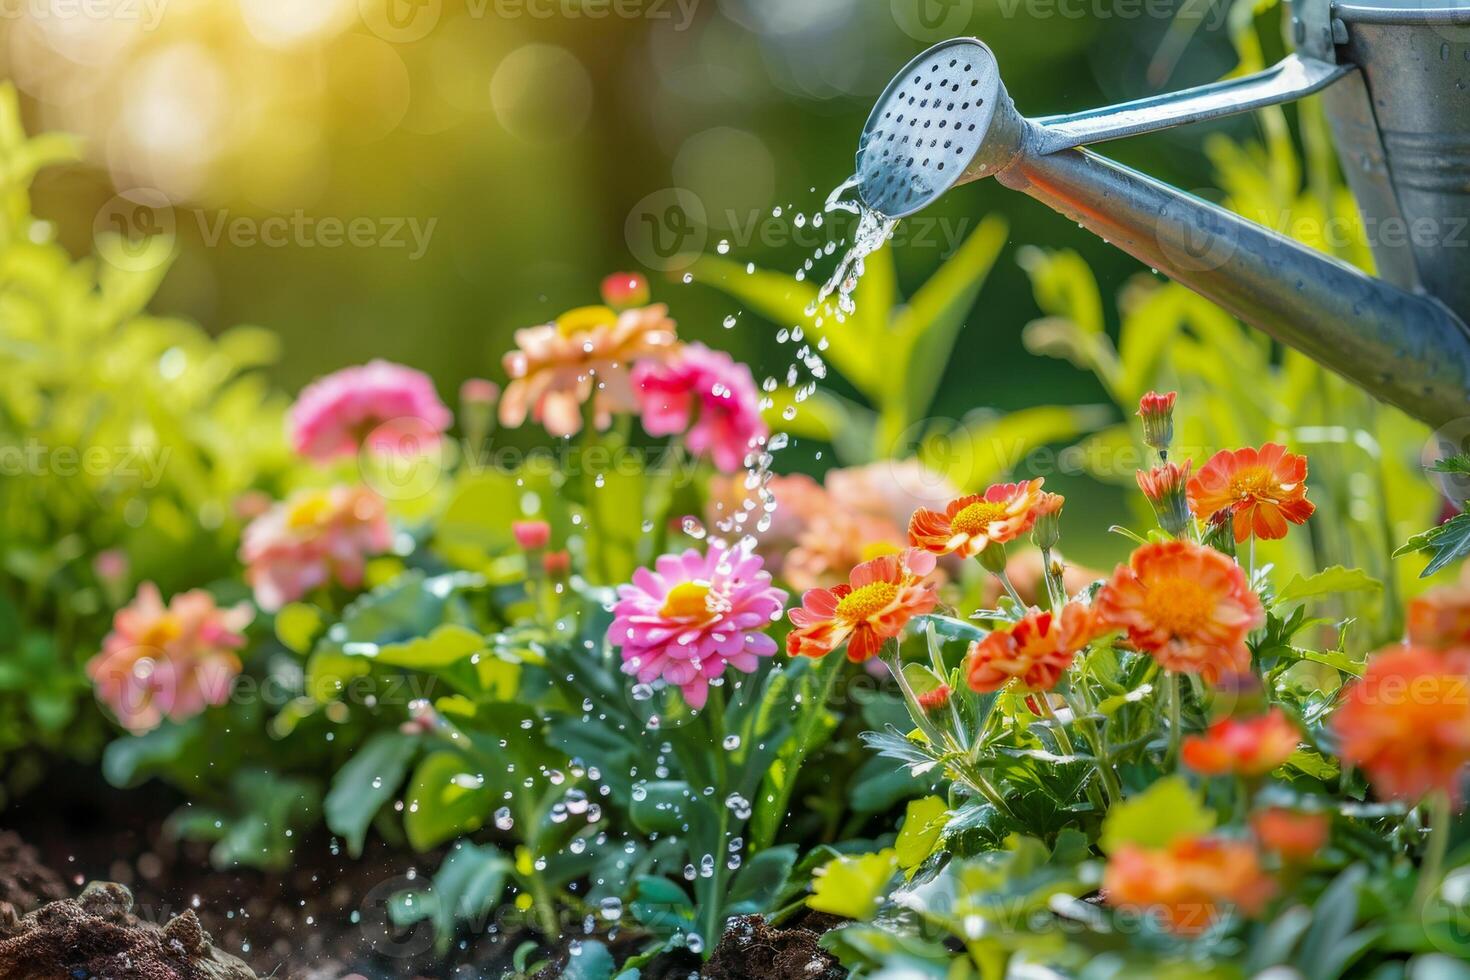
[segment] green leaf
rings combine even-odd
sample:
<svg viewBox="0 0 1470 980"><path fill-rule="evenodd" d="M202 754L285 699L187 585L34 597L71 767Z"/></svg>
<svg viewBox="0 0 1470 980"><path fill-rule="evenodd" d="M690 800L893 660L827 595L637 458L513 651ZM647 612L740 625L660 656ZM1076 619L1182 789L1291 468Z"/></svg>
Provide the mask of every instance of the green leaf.
<svg viewBox="0 0 1470 980"><path fill-rule="evenodd" d="M284 607L276 614L274 624L276 636L285 647L297 653L304 654L310 651L313 643L323 624L323 618L321 610L315 606L304 603L293 603Z"/></svg>
<svg viewBox="0 0 1470 980"><path fill-rule="evenodd" d="M689 784L681 781L654 781L637 788L643 791L640 796L636 788L629 809L629 818L635 827L645 833L679 834L688 831L693 792Z"/></svg>
<svg viewBox="0 0 1470 980"><path fill-rule="evenodd" d="M665 878L654 876L645 876L638 879L635 885L635 896L630 908L636 920L656 935L667 936L675 933L692 931L694 924L694 907L685 891L675 883Z"/></svg>
<svg viewBox="0 0 1470 980"><path fill-rule="evenodd" d="M487 645L486 638L477 631L458 624L451 623L437 627L426 636L399 643L381 645L358 643L344 644L343 652L351 655L364 656L384 665L429 671L450 666L485 650Z"/></svg>
<svg viewBox="0 0 1470 980"><path fill-rule="evenodd" d="M410 843L417 851L424 851L453 838L479 829L495 805L496 795L484 785L482 777L474 772L460 753L452 751L440 751L423 758L415 771L406 800L404 826Z"/></svg>
<svg viewBox="0 0 1470 980"><path fill-rule="evenodd" d="M458 921L466 921L479 930L502 898L513 862L492 845L476 845L462 840L452 848L434 878L432 894L436 934L441 950L446 950Z"/></svg>
<svg viewBox="0 0 1470 980"><path fill-rule="evenodd" d="M1277 595L1275 605L1281 605L1327 595L1354 592L1368 592L1381 590L1383 584L1360 569L1349 569L1340 565L1330 567L1307 578L1297 573Z"/></svg>
<svg viewBox="0 0 1470 980"><path fill-rule="evenodd" d="M1111 853L1126 844L1133 844L1148 848L1163 848L1179 837L1201 835L1215 827L1215 813L1205 808L1199 797L1183 777L1175 775L1161 779L1140 794L1114 805L1103 823L1099 845L1104 852Z"/></svg>
<svg viewBox="0 0 1470 980"><path fill-rule="evenodd" d="M812 894L807 900L808 906L816 910L864 922L871 918L883 900L887 887L899 867L896 852L891 848L875 853L838 857L817 869L812 882Z"/></svg>
<svg viewBox="0 0 1470 980"><path fill-rule="evenodd" d="M1470 554L1470 513L1460 513L1441 525L1413 537L1403 546L1393 553L1393 558L1412 553L1432 553L1433 557L1421 574L1421 578L1431 576L1452 562Z"/></svg>
<svg viewBox="0 0 1470 980"><path fill-rule="evenodd" d="M383 731L369 738L337 773L324 802L325 821L329 829L345 839L350 857L360 857L366 832L378 810L393 797L402 784L408 768L418 749L418 738L395 731Z"/></svg>
<svg viewBox="0 0 1470 980"><path fill-rule="evenodd" d="M734 877L725 900L727 916L759 914L769 911L771 904L784 885L796 862L797 850L796 845L783 845L762 851L746 861Z"/></svg>
<svg viewBox="0 0 1470 980"><path fill-rule="evenodd" d="M895 852L900 867L907 872L911 872L926 860L933 852L945 830L949 811L945 800L936 795L908 802L903 824L895 844Z"/></svg>
<svg viewBox="0 0 1470 980"><path fill-rule="evenodd" d="M1470 475L1470 453L1461 453L1456 455L1439 460L1429 468L1433 471L1442 473Z"/></svg>
<svg viewBox="0 0 1470 980"><path fill-rule="evenodd" d="M609 980L616 969L615 960L604 944L594 940L587 940L580 943L569 955L567 962L560 975L565 980ZM638 975L635 969L634 976Z"/></svg>

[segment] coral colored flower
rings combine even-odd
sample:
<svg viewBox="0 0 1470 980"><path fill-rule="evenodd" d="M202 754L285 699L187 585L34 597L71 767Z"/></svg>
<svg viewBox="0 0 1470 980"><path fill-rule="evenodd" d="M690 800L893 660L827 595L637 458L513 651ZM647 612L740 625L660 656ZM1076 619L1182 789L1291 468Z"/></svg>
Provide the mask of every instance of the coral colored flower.
<svg viewBox="0 0 1470 980"><path fill-rule="evenodd" d="M1166 670L1198 673L1211 683L1228 674L1248 672L1251 660L1245 640L1250 631L1264 623L1265 616L1258 597L1249 589L1243 569L1217 551L1184 540L1145 544L1134 551L1127 565L1120 565L1098 595L1095 604L1101 628L1126 630L1128 644L1155 657Z"/></svg>
<svg viewBox="0 0 1470 980"><path fill-rule="evenodd" d="M650 299L649 285L645 277L637 273L623 272L610 275L603 279L600 290L603 300L608 306L618 310L646 305Z"/></svg>
<svg viewBox="0 0 1470 980"><path fill-rule="evenodd" d="M1435 589L1411 601L1407 611L1409 644L1442 649L1458 646L1470 648L1470 586L1462 585Z"/></svg>
<svg viewBox="0 0 1470 980"><path fill-rule="evenodd" d="M1189 482L1188 493L1194 513L1205 520L1222 511L1231 512L1236 542L1244 542L1252 536L1265 540L1283 538L1287 535L1288 523L1302 524L1314 514L1315 505L1306 499L1307 458L1289 453L1279 444L1267 443L1258 450L1251 448L1220 452L1211 458Z"/></svg>
<svg viewBox="0 0 1470 980"><path fill-rule="evenodd" d="M720 470L731 474L742 467L746 455L769 433L759 410L759 394L749 368L734 361L729 355L697 343L687 345L665 362L649 361L638 364L633 373L633 384L639 400L644 429L652 436L683 435L686 446L695 454L707 454Z"/></svg>
<svg viewBox="0 0 1470 980"><path fill-rule="evenodd" d="M1048 611L1032 611L1011 628L995 630L983 639L970 644L968 659L968 684L977 692L996 691L1014 679L1026 692L1050 691L1075 656L1094 636L1094 616L1091 609L1079 603L1067 603L1058 614Z"/></svg>
<svg viewBox="0 0 1470 980"><path fill-rule="evenodd" d="M1276 890L1273 880L1262 870L1256 849L1251 844L1218 838L1184 837L1162 849L1150 850L1128 843L1111 855L1104 874L1102 893L1107 904L1132 913L1154 917L1169 931L1188 937L1207 932L1225 911L1234 908L1251 917L1259 915Z"/></svg>
<svg viewBox="0 0 1470 980"><path fill-rule="evenodd" d="M452 422L452 414L439 398L430 378L421 372L382 360L375 360L365 365L350 367L325 376L305 387L289 412L292 447L298 454L323 462L357 453L365 445L379 452L401 452L407 447L432 448Z"/></svg>
<svg viewBox="0 0 1470 980"><path fill-rule="evenodd" d="M1147 471L1141 470L1136 473L1138 486L1154 510L1160 526L1170 535L1178 535L1193 524L1187 493L1192 461L1186 460L1182 465L1174 462L1166 463Z"/></svg>
<svg viewBox="0 0 1470 980"><path fill-rule="evenodd" d="M1332 720L1344 759L1362 768L1380 796L1415 801L1432 791L1442 791L1458 802L1465 766L1470 760L1470 650L1444 652L1412 646L1389 648L1370 660L1363 677L1350 685L1344 701Z"/></svg>
<svg viewBox="0 0 1470 980"><path fill-rule="evenodd" d="M1043 495L1041 490L1044 480L1040 478L1025 483L993 485L983 494L964 496L950 502L942 513L924 508L915 511L909 523L909 537L912 544L937 555L958 554L966 558L975 557L993 543L1004 544L1030 531L1036 522Z"/></svg>
<svg viewBox="0 0 1470 980"><path fill-rule="evenodd" d="M1173 439L1173 413L1177 396L1177 392L1159 393L1151 391L1142 396L1137 414L1142 419L1145 444L1162 454L1166 452Z"/></svg>
<svg viewBox="0 0 1470 980"><path fill-rule="evenodd" d="M550 543L551 529L547 522L537 520L512 522L512 534L518 546L524 551L533 551L545 548Z"/></svg>
<svg viewBox="0 0 1470 980"><path fill-rule="evenodd" d="M334 581L350 589L362 584L366 557L388 551L393 537L383 501L367 488L337 487L300 491L253 521L244 531L240 554L247 582L252 586L258 606L270 612Z"/></svg>
<svg viewBox="0 0 1470 980"><path fill-rule="evenodd" d="M582 406L591 399L598 429L609 427L614 414L632 414L639 409L630 377L634 363L647 358L661 359L671 355L677 344L675 325L662 304L617 312L603 305L569 311L554 323L518 330L515 334L517 349L506 354L502 365L512 380L502 394L498 413L503 426L518 427L529 417L557 437L575 435L583 427Z"/></svg>
<svg viewBox="0 0 1470 980"><path fill-rule="evenodd" d="M1277 807L1256 812L1251 818L1251 827L1262 848L1280 855L1284 859L1291 861L1308 861L1325 847L1330 837L1331 821L1327 813L1310 813Z"/></svg>
<svg viewBox="0 0 1470 980"><path fill-rule="evenodd" d="M1183 764L1204 775L1236 775L1250 777L1260 777L1280 767L1296 749L1300 740L1297 728L1281 709L1274 709L1262 715L1243 719L1227 718L1214 723L1205 734L1186 738L1181 748Z"/></svg>
<svg viewBox="0 0 1470 980"><path fill-rule="evenodd" d="M571 560L570 555L566 550L547 552L543 557L542 562L543 571L552 579L564 579L569 575L571 567Z"/></svg>
<svg viewBox="0 0 1470 980"><path fill-rule="evenodd" d="M935 570L934 556L914 548L900 554L882 556L854 567L848 582L831 589L811 589L804 594L802 607L790 611L789 617L795 628L787 636L787 654L821 658L846 642L849 660L862 662L878 654L884 642L898 635L912 617L933 611L938 601L933 585L925 580Z"/></svg>
<svg viewBox="0 0 1470 980"><path fill-rule="evenodd" d="M461 402L465 404L480 405L494 405L499 398L501 391L500 386L492 381L481 378L472 378L462 382L459 392Z"/></svg>
<svg viewBox="0 0 1470 980"><path fill-rule="evenodd" d="M940 684L939 686L916 696L916 700L922 710L927 714L932 714L942 710L949 705L952 694L951 688L946 684Z"/></svg>
<svg viewBox="0 0 1470 980"><path fill-rule="evenodd" d="M728 666L745 673L755 672L760 658L773 655L778 645L765 631L779 618L788 594L773 586L759 556L741 549L712 546L705 556L692 549L680 555L666 555L656 560L654 570L638 568L631 584L620 586L609 638L622 648L623 670L645 684L660 678L680 688L687 703L695 709L705 706L710 679L721 676Z"/></svg>
<svg viewBox="0 0 1470 980"><path fill-rule="evenodd" d="M119 610L101 651L86 667L99 699L108 705L120 723L136 734L156 728L165 717L180 722L228 699L232 681L242 666L235 651L245 646L243 631L254 615L247 603L223 610L203 589L176 594L165 607L156 585L143 583L132 604Z"/></svg>

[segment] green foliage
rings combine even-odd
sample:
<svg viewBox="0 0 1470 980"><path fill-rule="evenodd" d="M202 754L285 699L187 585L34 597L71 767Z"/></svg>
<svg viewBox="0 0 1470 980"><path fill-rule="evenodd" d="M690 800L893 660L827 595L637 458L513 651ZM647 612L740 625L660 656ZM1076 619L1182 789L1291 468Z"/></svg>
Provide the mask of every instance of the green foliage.
<svg viewBox="0 0 1470 980"><path fill-rule="evenodd" d="M73 161L76 143L55 133L28 138L21 128L15 89L0 85L0 374L0 446L5 446L0 492L0 520L7 530L0 544L0 758L37 748L85 757L95 754L107 728L92 703L82 667L99 648L113 610L141 580L157 581L165 593L228 575L240 527L232 505L246 488L275 486L292 465L283 443L283 398L271 388L262 370L277 357L276 338L266 330L238 327L213 338L192 323L149 315L145 308L169 267L170 239L126 245L108 234L98 235L98 254L74 260L57 239L57 229L31 215L29 187L40 169ZM131 567L122 581L100 580L93 559L107 549L122 549ZM121 253L140 260L112 264Z"/></svg>

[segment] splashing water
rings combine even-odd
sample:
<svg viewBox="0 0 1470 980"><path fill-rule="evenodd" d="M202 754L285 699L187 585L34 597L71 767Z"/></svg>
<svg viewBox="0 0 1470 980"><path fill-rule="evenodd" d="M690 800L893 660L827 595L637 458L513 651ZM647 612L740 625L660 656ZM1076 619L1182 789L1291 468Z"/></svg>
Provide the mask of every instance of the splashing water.
<svg viewBox="0 0 1470 980"><path fill-rule="evenodd" d="M852 243L838 264L832 276L820 289L817 297L805 310L808 317L815 317L832 296L836 295L839 321L855 312L854 292L865 270L865 259L884 245L891 237L899 220L871 209L858 198L845 198L846 193L860 186L862 180L854 175L835 188L825 204L825 212L844 211L858 215L858 225L852 236Z"/></svg>

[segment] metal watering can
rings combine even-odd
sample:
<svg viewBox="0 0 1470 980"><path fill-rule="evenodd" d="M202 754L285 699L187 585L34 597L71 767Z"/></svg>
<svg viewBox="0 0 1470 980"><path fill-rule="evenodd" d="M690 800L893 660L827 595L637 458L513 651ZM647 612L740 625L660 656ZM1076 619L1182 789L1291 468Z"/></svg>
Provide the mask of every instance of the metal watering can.
<svg viewBox="0 0 1470 980"><path fill-rule="evenodd" d="M993 51L978 39L962 38L941 43L912 61L885 90L862 133L857 159L858 195L868 208L897 219L919 211L959 184L990 176L1035 198L1235 315L1423 421L1437 426L1470 415L1470 141L1470 0L1294 0L1290 34L1296 53L1259 74L1073 115L1031 119L1021 116L1004 87ZM1251 221L1082 148L1088 145L1280 104L1321 91L1344 172L1361 211L1381 278L1373 277Z"/></svg>

